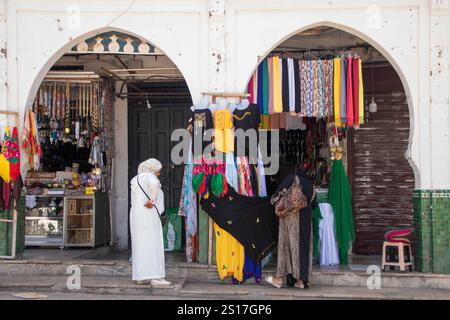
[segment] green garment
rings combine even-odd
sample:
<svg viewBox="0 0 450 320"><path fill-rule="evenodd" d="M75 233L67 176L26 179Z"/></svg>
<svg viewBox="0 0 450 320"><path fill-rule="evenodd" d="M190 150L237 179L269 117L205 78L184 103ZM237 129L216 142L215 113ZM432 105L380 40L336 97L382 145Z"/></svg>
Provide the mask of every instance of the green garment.
<svg viewBox="0 0 450 320"><path fill-rule="evenodd" d="M193 175L192 178L192 182L193 188L196 193L199 191L199 188L204 178L204 174L202 171L201 173Z"/></svg>
<svg viewBox="0 0 450 320"><path fill-rule="evenodd" d="M213 194L217 197L219 197L223 192L223 175L221 174L214 174L211 180L211 190Z"/></svg>
<svg viewBox="0 0 450 320"><path fill-rule="evenodd" d="M320 222L323 218L321 214L320 208L318 204L317 206L313 211L312 219L313 225L313 258L315 258L319 256L319 247L318 249L319 241L319 226Z"/></svg>
<svg viewBox="0 0 450 320"><path fill-rule="evenodd" d="M335 233L338 244L339 254L341 264L348 264L348 257L347 257L351 242L355 240L355 232L352 211L352 196L347 176L343 165L342 160L333 160L330 180L329 193L328 195L330 203L333 209L334 215Z"/></svg>
<svg viewBox="0 0 450 320"><path fill-rule="evenodd" d="M263 107L262 106L263 113L265 115L269 114L268 106L269 100L268 93L269 95L269 86L268 63L267 59L264 59L262 63L262 71L263 81L262 79L263 86L262 95L263 93L262 99L263 103L262 101Z"/></svg>
<svg viewBox="0 0 450 320"><path fill-rule="evenodd" d="M169 217L169 221L163 228L164 248L167 249L169 248L169 243L167 235L168 235L169 224L172 225L173 230L175 234L174 244L173 251L181 251L182 249L181 241L182 235L182 223L181 218L178 214L178 208L168 208L167 207L166 212Z"/></svg>

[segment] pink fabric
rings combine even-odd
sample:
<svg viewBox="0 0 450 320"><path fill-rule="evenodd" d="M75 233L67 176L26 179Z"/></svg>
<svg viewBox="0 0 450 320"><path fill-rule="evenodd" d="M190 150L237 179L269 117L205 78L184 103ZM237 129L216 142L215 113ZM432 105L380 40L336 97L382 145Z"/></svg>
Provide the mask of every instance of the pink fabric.
<svg viewBox="0 0 450 320"><path fill-rule="evenodd" d="M412 230L408 229L401 229L399 230L395 230L389 231L385 233L385 240L389 242L398 242L410 244L410 240L408 238L404 238L408 236L412 233Z"/></svg>

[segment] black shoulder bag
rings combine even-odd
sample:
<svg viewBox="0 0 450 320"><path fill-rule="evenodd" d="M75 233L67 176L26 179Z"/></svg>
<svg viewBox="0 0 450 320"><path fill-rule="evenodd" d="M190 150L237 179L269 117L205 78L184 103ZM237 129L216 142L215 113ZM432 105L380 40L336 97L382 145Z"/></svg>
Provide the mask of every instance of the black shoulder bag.
<svg viewBox="0 0 450 320"><path fill-rule="evenodd" d="M154 207L156 210L161 221L162 226L165 226L168 222L168 216L165 211L161 214L155 204ZM138 185L143 192L145 194L149 201L151 200L150 198L141 185L139 181L139 173L137 176L137 181Z"/></svg>

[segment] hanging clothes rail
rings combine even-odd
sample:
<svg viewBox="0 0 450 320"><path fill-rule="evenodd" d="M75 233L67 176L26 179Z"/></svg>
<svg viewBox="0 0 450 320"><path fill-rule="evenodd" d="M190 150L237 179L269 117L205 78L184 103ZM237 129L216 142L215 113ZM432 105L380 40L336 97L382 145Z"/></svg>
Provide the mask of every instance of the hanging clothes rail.
<svg viewBox="0 0 450 320"><path fill-rule="evenodd" d="M0 259L15 259L16 255L17 232L17 223L18 221L17 204L15 203L14 202L12 219L0 219L0 223L12 224L12 233L11 250L11 254L9 255L2 255L1 254ZM15 126L19 127L19 113L17 112L5 111L0 111L0 116L2 115L6 116L6 124L9 125L8 118L13 117L14 118Z"/></svg>

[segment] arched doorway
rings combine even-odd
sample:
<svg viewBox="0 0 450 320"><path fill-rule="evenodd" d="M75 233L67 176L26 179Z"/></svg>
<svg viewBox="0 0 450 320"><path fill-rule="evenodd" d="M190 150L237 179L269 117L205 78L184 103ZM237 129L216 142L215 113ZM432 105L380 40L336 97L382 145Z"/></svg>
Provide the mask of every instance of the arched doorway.
<svg viewBox="0 0 450 320"><path fill-rule="evenodd" d="M344 162L351 187L353 217L356 235L351 250L352 255L381 255L384 232L394 229L414 229L413 214L413 192L415 185L415 168L411 164L411 159L406 157L410 150L413 118L409 90L398 68L386 54L376 46L365 40L332 25L321 24L308 27L282 40L266 54L264 58L276 56L283 59L310 60L326 60L341 56L358 55L362 61L362 72L364 87L364 123L357 128L351 126L342 130L341 143L345 150ZM280 151L289 147L293 135L289 133L288 120L282 126L278 123L273 127L281 131ZM322 161L328 147L327 136L319 142L325 146L319 147L315 146L317 153L308 160L313 168L317 160ZM305 121L305 132L312 131L313 141L319 137L314 136L316 122L311 125ZM248 87L259 87L259 83L253 82L259 77L251 76ZM368 108L373 97L378 108ZM252 102L259 103L257 94L256 90ZM280 171L290 171L286 163L286 169L281 166ZM327 125L330 121L322 116L322 120ZM260 72L256 66L253 75Z"/></svg>
<svg viewBox="0 0 450 320"><path fill-rule="evenodd" d="M129 207L129 180L136 172L138 163L151 157L159 158L166 169L161 179L168 195L166 199L166 207L171 208L178 205L181 187L180 174L182 167L172 165L169 155L171 146L170 135L172 129L186 128L189 108L192 104L191 95L187 84L180 70L164 52L143 38L123 30L111 29L101 29L84 35L69 43L50 59L34 81L27 103L35 112L39 123L41 113L47 113L41 108L42 92L51 96L57 91L55 102L68 92L69 97L73 92L83 97L72 104L72 98L69 103L71 109L90 107L87 96L101 99L105 96L96 95L84 87L91 83L107 84L109 108L96 115L98 121L103 121L104 126L99 126L95 134L105 138L102 142L102 152L104 157L103 172L106 176L106 195L109 207L105 208L108 217L106 232L110 232L111 244L125 250L129 245L128 217ZM61 123L58 128L50 130L55 135L50 139L42 138L43 152L53 156L58 143L74 142L80 137L79 133L90 129L90 116L78 118L77 110L73 110L74 114L69 120L56 116ZM57 164L48 157L43 157L39 171L64 171L64 167L70 167L70 158L59 154L62 163ZM77 154L77 162L89 162L89 155L92 143L87 142L83 158ZM173 226L178 240L182 238L182 220L177 226ZM81 166L85 172L98 165L87 164ZM51 121L53 117L51 113L47 120ZM51 148L46 148L49 139ZM41 89L50 88L55 91ZM72 136L76 131L78 136Z"/></svg>

